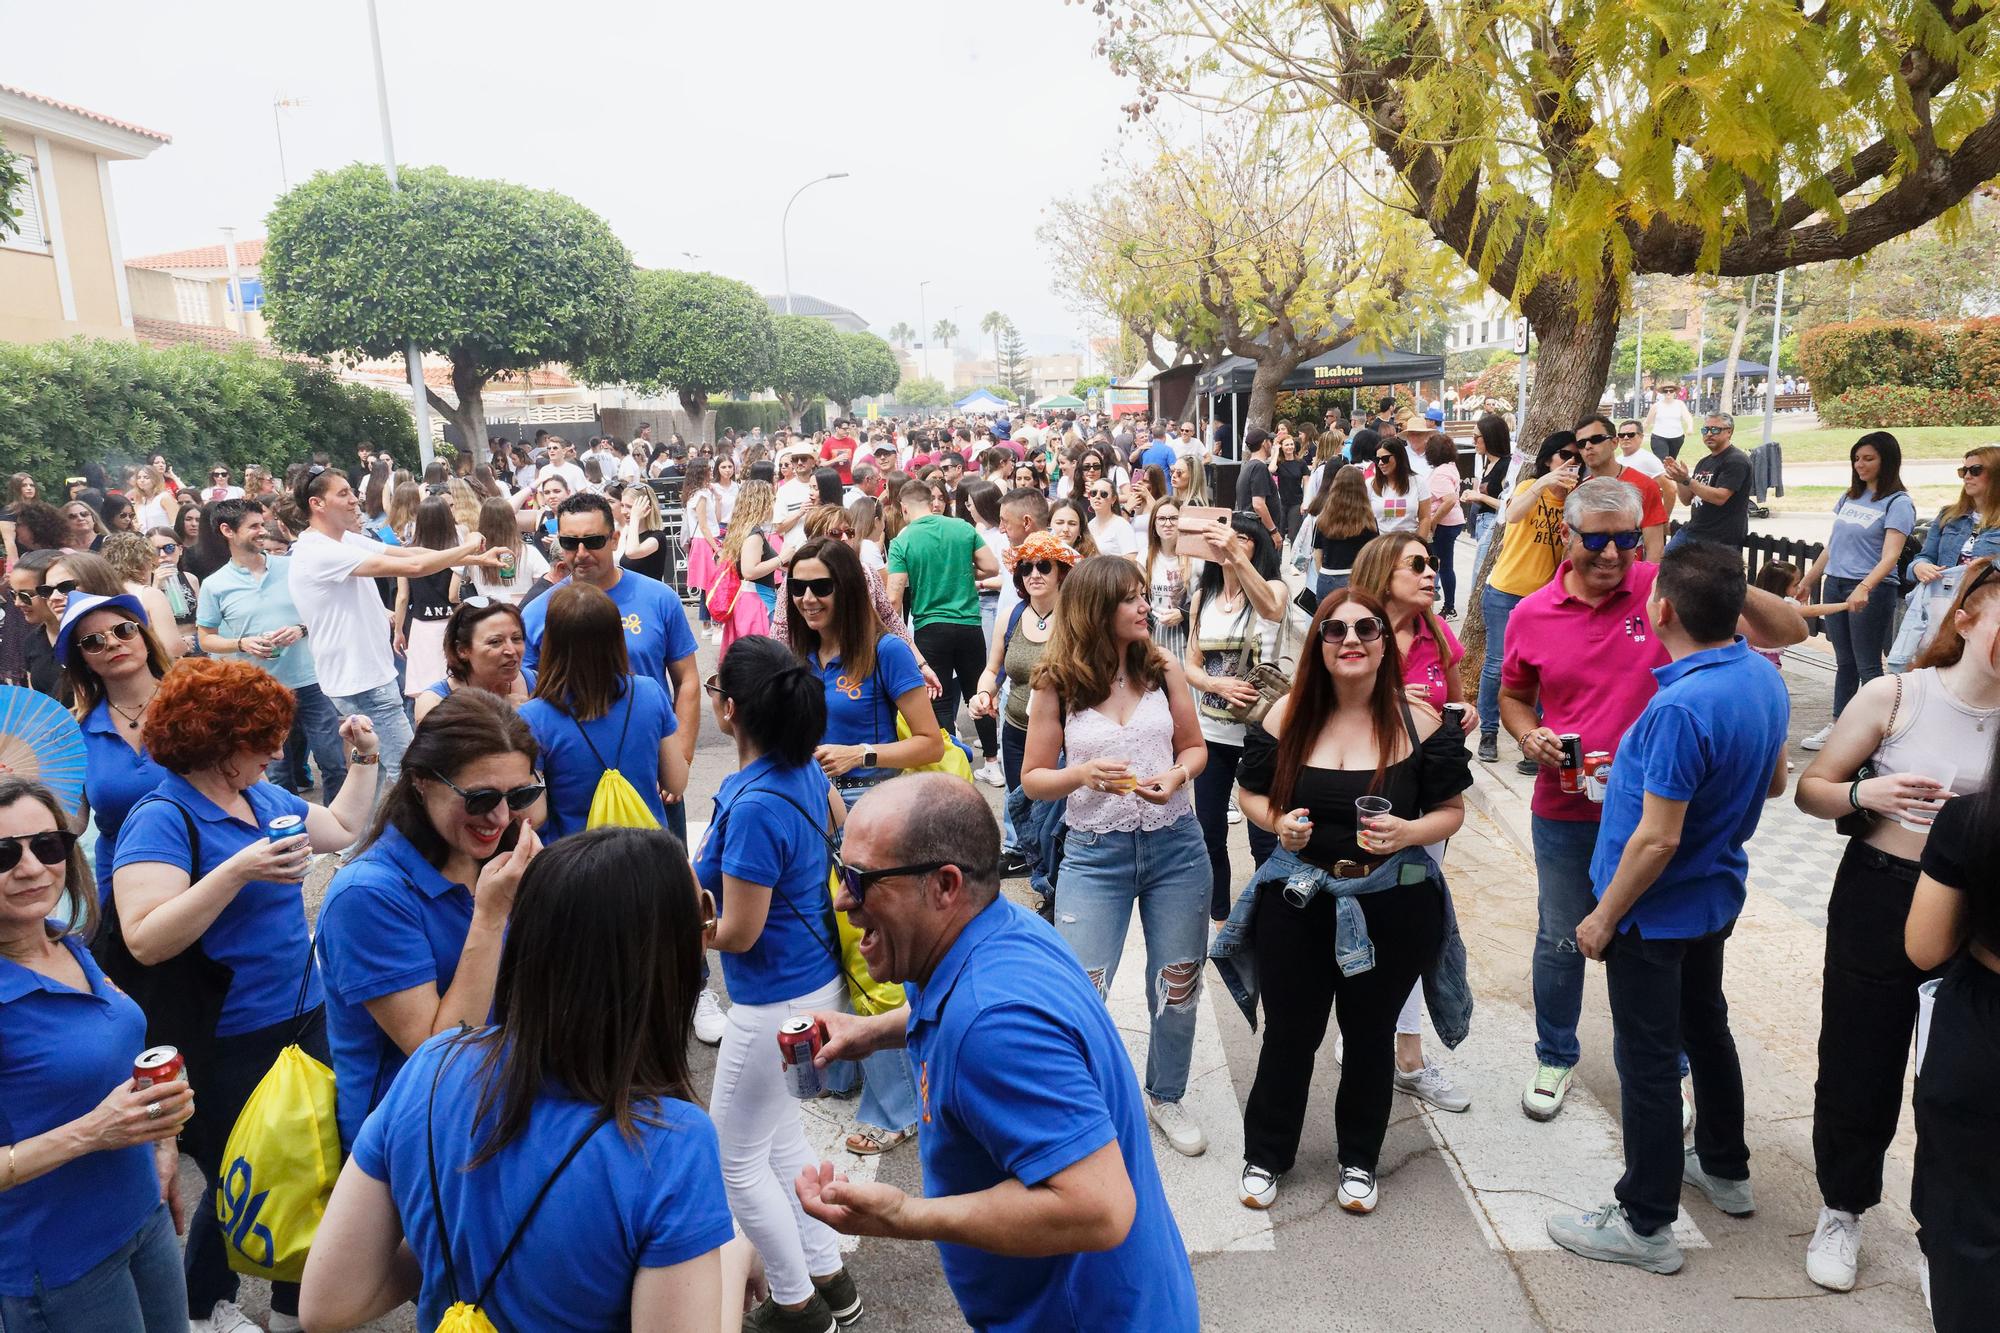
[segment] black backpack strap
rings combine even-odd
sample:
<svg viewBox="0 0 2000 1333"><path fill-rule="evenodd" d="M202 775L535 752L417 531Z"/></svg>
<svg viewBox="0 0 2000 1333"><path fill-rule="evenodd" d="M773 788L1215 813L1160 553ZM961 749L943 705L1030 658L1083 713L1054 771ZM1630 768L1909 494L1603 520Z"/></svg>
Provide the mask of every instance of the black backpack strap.
<svg viewBox="0 0 2000 1333"><path fill-rule="evenodd" d="M573 713L565 709L564 714L570 720L601 769L608 771L618 771L615 765L607 763ZM616 751L622 754L623 745L628 733L636 687L628 681L626 692L626 709L619 742Z"/></svg>

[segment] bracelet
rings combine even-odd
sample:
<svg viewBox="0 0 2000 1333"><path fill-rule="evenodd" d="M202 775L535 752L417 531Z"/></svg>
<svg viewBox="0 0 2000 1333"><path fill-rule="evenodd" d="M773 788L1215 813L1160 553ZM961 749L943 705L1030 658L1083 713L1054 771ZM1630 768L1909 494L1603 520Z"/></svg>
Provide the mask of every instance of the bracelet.
<svg viewBox="0 0 2000 1333"><path fill-rule="evenodd" d="M349 763L359 765L372 765L379 764L381 756L379 751L372 754L364 755L357 749L351 749L349 755Z"/></svg>
<svg viewBox="0 0 2000 1333"><path fill-rule="evenodd" d="M15 1157L17 1144L10 1144L8 1148L8 1162L5 1189L10 1190L17 1184L17 1174Z"/></svg>
<svg viewBox="0 0 2000 1333"><path fill-rule="evenodd" d="M1862 780L1858 778L1851 783L1848 795L1849 804L1854 811L1862 811L1863 807L1858 798L1858 789Z"/></svg>

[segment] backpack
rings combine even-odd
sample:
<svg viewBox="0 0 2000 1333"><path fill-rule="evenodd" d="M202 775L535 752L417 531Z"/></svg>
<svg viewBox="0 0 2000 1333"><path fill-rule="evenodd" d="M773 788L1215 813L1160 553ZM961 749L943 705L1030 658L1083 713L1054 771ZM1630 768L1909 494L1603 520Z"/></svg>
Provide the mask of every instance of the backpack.
<svg viewBox="0 0 2000 1333"><path fill-rule="evenodd" d="M570 719L603 771L593 795L585 828L616 827L656 829L661 826L639 792L617 767L606 762L578 721L571 714ZM636 685L628 684L626 695L626 709L619 742L615 752L620 753L629 730Z"/></svg>

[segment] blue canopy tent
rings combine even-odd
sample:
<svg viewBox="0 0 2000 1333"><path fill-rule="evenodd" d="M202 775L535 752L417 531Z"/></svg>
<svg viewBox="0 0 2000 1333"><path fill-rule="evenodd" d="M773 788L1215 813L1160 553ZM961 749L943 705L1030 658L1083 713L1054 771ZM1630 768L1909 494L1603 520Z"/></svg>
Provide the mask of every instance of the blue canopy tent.
<svg viewBox="0 0 2000 1333"><path fill-rule="evenodd" d="M980 389L953 403L954 411L965 413L993 414L1009 410L1013 405L986 390Z"/></svg>
<svg viewBox="0 0 2000 1333"><path fill-rule="evenodd" d="M1716 361L1680 376L1683 381L1693 381L1699 379L1720 378L1726 374L1728 369L1728 361ZM1771 375L1770 367L1762 363L1740 359L1734 364L1738 378L1761 378Z"/></svg>

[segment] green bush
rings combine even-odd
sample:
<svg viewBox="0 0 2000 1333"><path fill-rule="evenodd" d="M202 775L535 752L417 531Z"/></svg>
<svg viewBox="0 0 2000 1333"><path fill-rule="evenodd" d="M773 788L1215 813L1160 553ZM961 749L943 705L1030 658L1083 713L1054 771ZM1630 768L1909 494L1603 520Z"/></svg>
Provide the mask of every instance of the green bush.
<svg viewBox="0 0 2000 1333"><path fill-rule="evenodd" d="M773 400L752 401L711 401L712 423L711 429L717 435L726 428L734 428L739 435L747 434L754 428L760 428L768 435L790 423L784 404Z"/></svg>
<svg viewBox="0 0 2000 1333"><path fill-rule="evenodd" d="M81 339L26 345L0 344L0 454L10 470L25 470L49 483L94 461L110 470L160 451L182 477L199 477L217 461L238 469L259 462L281 477L286 466L322 448L344 464L364 438L413 466L417 455L413 423L405 406L392 393L342 382L321 366L256 355L247 348L225 354L187 345L161 350L134 343Z"/></svg>
<svg viewBox="0 0 2000 1333"><path fill-rule="evenodd" d="M1916 321L1859 321L1804 330L1799 339L1799 359L1818 398L1836 397L1851 388L1863 386L1898 386L1945 389L1956 388L1960 381L1952 331L1932 323Z"/></svg>
<svg viewBox="0 0 2000 1333"><path fill-rule="evenodd" d="M1871 385L1849 389L1834 398L1817 398L1819 418L1823 426L1839 428L1884 428L1934 426L2000 426L2000 393L1897 385Z"/></svg>

